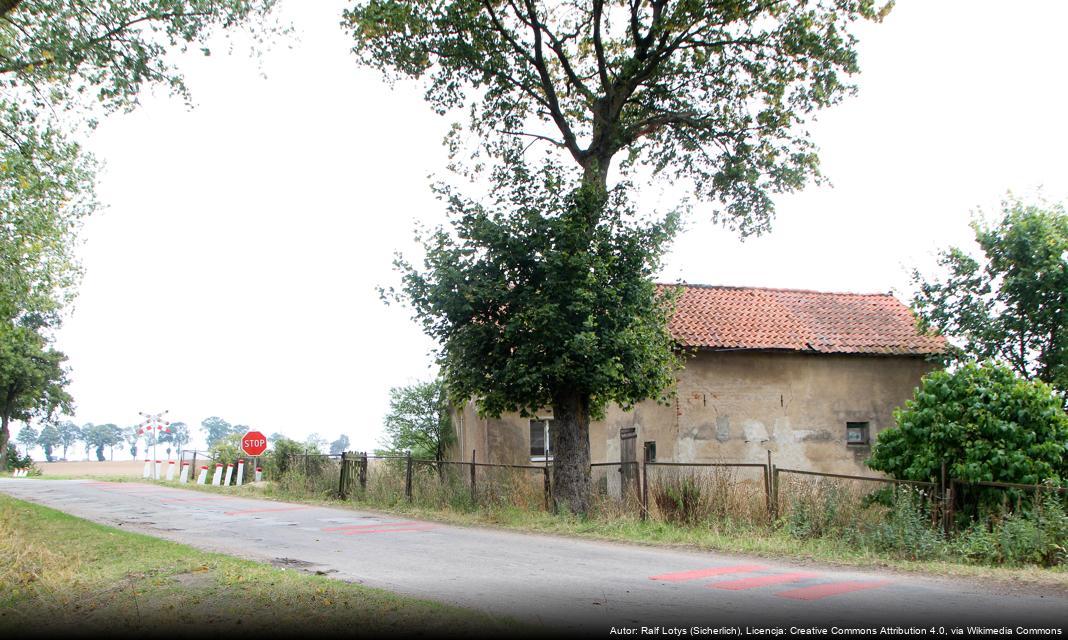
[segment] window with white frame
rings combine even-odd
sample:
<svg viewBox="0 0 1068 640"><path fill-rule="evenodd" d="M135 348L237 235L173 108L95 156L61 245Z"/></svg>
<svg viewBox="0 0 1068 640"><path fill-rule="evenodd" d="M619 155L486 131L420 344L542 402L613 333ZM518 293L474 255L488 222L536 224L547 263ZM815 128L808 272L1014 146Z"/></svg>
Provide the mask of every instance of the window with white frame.
<svg viewBox="0 0 1068 640"><path fill-rule="evenodd" d="M529 427L530 431L530 457L531 461L543 461L552 460L551 439L550 435L552 431L554 421L551 419L535 419L530 421Z"/></svg>

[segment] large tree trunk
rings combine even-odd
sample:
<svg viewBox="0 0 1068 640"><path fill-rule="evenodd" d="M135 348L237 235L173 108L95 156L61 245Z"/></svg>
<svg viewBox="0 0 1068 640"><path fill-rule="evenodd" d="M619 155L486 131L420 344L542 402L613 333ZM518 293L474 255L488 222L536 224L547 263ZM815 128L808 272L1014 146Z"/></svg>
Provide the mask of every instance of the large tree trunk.
<svg viewBox="0 0 1068 640"><path fill-rule="evenodd" d="M553 457L553 477L552 488L554 505L557 511L569 511L576 514L585 514L589 511L591 496L589 426L589 398L573 391L558 394L553 402L554 423L551 435L551 449Z"/></svg>
<svg viewBox="0 0 1068 640"><path fill-rule="evenodd" d="M0 417L0 471L4 471L7 470L7 449L10 437L9 426L9 418L6 414Z"/></svg>

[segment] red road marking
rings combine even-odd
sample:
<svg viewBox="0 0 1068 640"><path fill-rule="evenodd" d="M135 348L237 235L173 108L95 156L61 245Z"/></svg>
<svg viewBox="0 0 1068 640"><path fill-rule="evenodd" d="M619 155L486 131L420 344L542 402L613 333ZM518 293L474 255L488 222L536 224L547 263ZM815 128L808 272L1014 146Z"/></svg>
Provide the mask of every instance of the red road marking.
<svg viewBox="0 0 1068 640"><path fill-rule="evenodd" d="M404 527L381 529L367 529L346 531L340 532L344 535L353 535L377 533L407 532L412 531L426 531L435 528L435 525L420 525L422 526Z"/></svg>
<svg viewBox="0 0 1068 640"><path fill-rule="evenodd" d="M191 502L214 501L219 501L234 500L238 498L226 497L204 497L202 498L162 498L160 502Z"/></svg>
<svg viewBox="0 0 1068 640"><path fill-rule="evenodd" d="M737 565L735 566L728 566L669 573L652 576L648 579L663 581L673 581L671 582L693 580L713 576L732 573L745 573L767 569L767 567L760 565Z"/></svg>
<svg viewBox="0 0 1068 640"><path fill-rule="evenodd" d="M395 527L428 524L411 521L406 522L386 523L380 523L360 525L344 525L340 526L323 528L322 531L327 532L331 532L352 530L369 529L388 527Z"/></svg>
<svg viewBox="0 0 1068 640"><path fill-rule="evenodd" d="M706 586L711 588L733 590L746 590L766 586L799 581L809 578L818 577L819 574L811 573L798 572L792 573L762 576L715 583Z"/></svg>
<svg viewBox="0 0 1068 640"><path fill-rule="evenodd" d="M270 512L277 512L301 510L313 508L310 506L292 506L288 507L271 508L251 509L224 512L224 515L239 515L251 513Z"/></svg>
<svg viewBox="0 0 1068 640"><path fill-rule="evenodd" d="M780 592L774 595L781 597L802 600L816 600L836 595L857 591L881 587L891 583L891 581L871 581L867 582L853 581L841 582L817 585Z"/></svg>

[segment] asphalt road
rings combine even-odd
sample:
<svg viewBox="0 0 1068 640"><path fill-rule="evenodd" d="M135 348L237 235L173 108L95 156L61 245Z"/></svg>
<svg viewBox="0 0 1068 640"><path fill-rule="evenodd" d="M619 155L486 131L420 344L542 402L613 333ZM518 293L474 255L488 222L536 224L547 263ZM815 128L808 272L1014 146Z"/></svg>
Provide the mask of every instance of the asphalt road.
<svg viewBox="0 0 1068 640"><path fill-rule="evenodd" d="M608 635L612 628L660 627L664 636L673 628L734 626L739 631L809 626L927 628L983 625L989 627L1064 628L1068 622L1068 600L1063 591L1054 594L970 581L927 578L875 570L850 570L810 565L797 565L752 557L660 548L413 521L379 513L226 496L147 484L65 480L0 479L0 491L93 521L153 535L203 549L329 575L334 578L513 617L564 630Z"/></svg>

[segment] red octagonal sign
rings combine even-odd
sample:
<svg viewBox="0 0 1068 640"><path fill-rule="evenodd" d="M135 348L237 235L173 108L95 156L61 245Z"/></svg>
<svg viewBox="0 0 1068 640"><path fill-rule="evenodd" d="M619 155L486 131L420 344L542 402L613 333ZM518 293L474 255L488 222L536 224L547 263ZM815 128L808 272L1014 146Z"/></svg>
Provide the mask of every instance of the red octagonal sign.
<svg viewBox="0 0 1068 640"><path fill-rule="evenodd" d="M249 431L242 437L241 444L242 451L247 455L251 457L256 457L262 455L265 451L267 447L267 439L260 431Z"/></svg>

